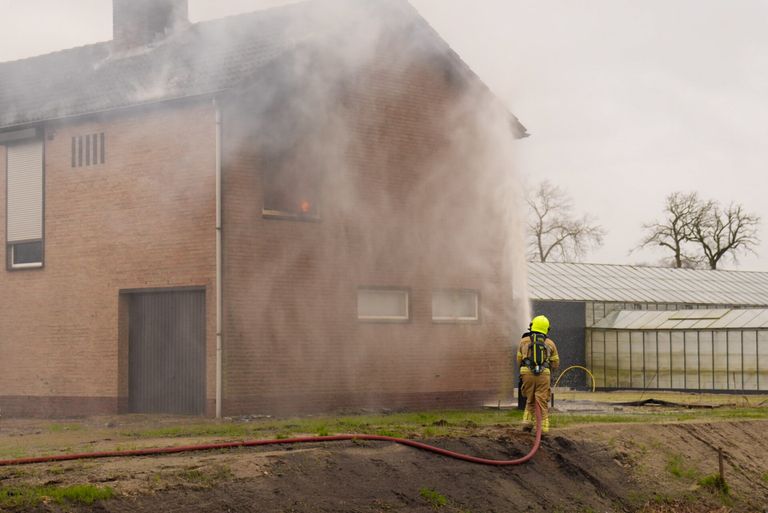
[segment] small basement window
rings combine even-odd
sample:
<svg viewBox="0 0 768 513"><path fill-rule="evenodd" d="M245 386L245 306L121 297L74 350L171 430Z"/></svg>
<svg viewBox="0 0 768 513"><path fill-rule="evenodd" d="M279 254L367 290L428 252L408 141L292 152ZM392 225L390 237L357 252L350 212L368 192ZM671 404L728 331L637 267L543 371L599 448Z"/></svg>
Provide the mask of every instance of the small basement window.
<svg viewBox="0 0 768 513"><path fill-rule="evenodd" d="M401 289L373 288L360 288L357 295L358 320L385 321L405 321L409 320L409 290Z"/></svg>
<svg viewBox="0 0 768 513"><path fill-rule="evenodd" d="M43 241L32 241L34 242L10 243L8 247L10 264L9 267L13 269L40 268L43 264Z"/></svg>
<svg viewBox="0 0 768 513"><path fill-rule="evenodd" d="M479 295L476 290L458 289L433 290L432 301L432 317L433 321L449 322L468 321L475 321L479 320Z"/></svg>

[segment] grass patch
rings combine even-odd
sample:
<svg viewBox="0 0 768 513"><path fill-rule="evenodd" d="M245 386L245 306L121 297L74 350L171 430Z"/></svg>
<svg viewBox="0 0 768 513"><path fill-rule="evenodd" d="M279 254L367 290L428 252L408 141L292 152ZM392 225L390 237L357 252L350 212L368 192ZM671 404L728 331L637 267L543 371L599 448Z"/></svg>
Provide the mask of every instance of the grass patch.
<svg viewBox="0 0 768 513"><path fill-rule="evenodd" d="M225 437L237 437L250 436L256 432L255 426L250 426L247 424L230 424L217 423L213 424L199 424L164 427L165 428L145 429L120 433L124 436L135 438L167 438L216 436Z"/></svg>
<svg viewBox="0 0 768 513"><path fill-rule="evenodd" d="M447 505L449 500L443 495L436 491L425 487L419 488L419 495L429 504L434 508L438 509Z"/></svg>
<svg viewBox="0 0 768 513"><path fill-rule="evenodd" d="M338 433L378 434L392 436L403 436L410 433L420 437L426 431L429 436L450 436L454 433L461 435L484 426L515 424L520 421L523 412L516 411L480 410L482 411L442 411L332 417L304 418L279 420L263 420L245 423L229 422L172 426L160 428L129 431L120 434L134 439L155 438L203 437L246 438L284 438L312 433L322 436Z"/></svg>
<svg viewBox="0 0 768 513"><path fill-rule="evenodd" d="M767 472L763 474L761 478L762 478L763 482L768 483L768 472Z"/></svg>
<svg viewBox="0 0 768 513"><path fill-rule="evenodd" d="M692 479L696 479L699 473L694 469L685 466L683 457L680 455L672 455L668 460L665 468L667 472L678 478Z"/></svg>
<svg viewBox="0 0 768 513"><path fill-rule="evenodd" d="M24 468L16 467L7 467L0 470L0 479L7 479L27 477L33 475L32 471L28 470Z"/></svg>
<svg viewBox="0 0 768 513"><path fill-rule="evenodd" d="M712 492L720 495L724 498L730 497L730 488L726 481L718 474L713 474L704 477L698 481L698 484L704 488Z"/></svg>
<svg viewBox="0 0 768 513"><path fill-rule="evenodd" d="M627 413L625 414L556 414L550 415L550 425L553 427L566 427L574 425L601 423L637 423L648 422L648 417L644 414L635 414Z"/></svg>
<svg viewBox="0 0 768 513"><path fill-rule="evenodd" d="M72 423L53 423L48 426L48 430L53 433L57 433L69 431L80 431L84 429L84 427L82 424Z"/></svg>
<svg viewBox="0 0 768 513"><path fill-rule="evenodd" d="M215 437L232 439L285 438L310 434L323 436L345 433L376 434L389 436L425 438L465 436L485 427L494 426L513 426L521 422L522 412L514 410L451 410L370 415L355 415L281 419L265 419L249 422L215 422L128 431L120 434L133 439L196 437L206 438ZM633 423L661 423L666 422L768 419L768 408L719 408L696 410L661 410L601 413L556 413L551 416L551 425L556 428L590 424Z"/></svg>
<svg viewBox="0 0 768 513"><path fill-rule="evenodd" d="M91 505L98 500L106 500L114 497L115 493L111 487L99 487L86 484L62 487L44 486L32 487L22 486L16 487L0 488L0 507L6 508L11 507L28 507L37 505L46 500L50 500L59 504L65 503Z"/></svg>
<svg viewBox="0 0 768 513"><path fill-rule="evenodd" d="M26 451L18 447L10 447L8 448L4 448L0 449L0 459L13 459L25 457L29 454Z"/></svg>
<svg viewBox="0 0 768 513"><path fill-rule="evenodd" d="M709 419L711 420L728 419L755 420L768 419L768 408L761 407L759 408L721 408L709 409L691 410L684 413L680 413L674 416L672 420L680 421Z"/></svg>

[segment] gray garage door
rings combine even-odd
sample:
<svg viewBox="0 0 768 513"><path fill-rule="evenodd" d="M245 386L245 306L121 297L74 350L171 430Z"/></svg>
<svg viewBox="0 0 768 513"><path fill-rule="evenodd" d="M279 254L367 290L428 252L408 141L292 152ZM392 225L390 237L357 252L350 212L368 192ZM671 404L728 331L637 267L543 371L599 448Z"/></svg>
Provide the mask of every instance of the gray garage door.
<svg viewBox="0 0 768 513"><path fill-rule="evenodd" d="M205 405L205 291L170 291L130 294L129 329L129 399L130 412L143 413L203 414Z"/></svg>

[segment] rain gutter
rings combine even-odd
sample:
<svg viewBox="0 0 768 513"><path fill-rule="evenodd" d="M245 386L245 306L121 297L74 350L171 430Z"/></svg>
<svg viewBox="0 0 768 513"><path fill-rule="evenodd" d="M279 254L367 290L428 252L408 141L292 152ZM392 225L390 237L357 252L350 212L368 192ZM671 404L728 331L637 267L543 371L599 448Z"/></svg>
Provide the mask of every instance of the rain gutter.
<svg viewBox="0 0 768 513"><path fill-rule="evenodd" d="M222 179L221 167L222 155L221 147L222 127L221 112L217 101L214 96L213 103L215 114L215 170L216 218L215 222L216 236L216 349L216 383L215 412L216 418L221 418L222 414L222 310L223 303L222 298Z"/></svg>

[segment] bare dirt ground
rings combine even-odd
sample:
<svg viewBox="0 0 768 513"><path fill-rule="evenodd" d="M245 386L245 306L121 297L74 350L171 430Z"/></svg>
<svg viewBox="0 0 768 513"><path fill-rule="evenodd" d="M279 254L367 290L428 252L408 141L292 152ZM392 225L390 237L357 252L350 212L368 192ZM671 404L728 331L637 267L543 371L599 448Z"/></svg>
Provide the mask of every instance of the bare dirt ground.
<svg viewBox="0 0 768 513"><path fill-rule="evenodd" d="M0 468L0 494L26 487L63 487L85 483L114 490L114 497L91 505L43 500L35 504L5 506L5 510L43 511L174 512L200 511L265 512L500 512L531 511L596 513L617 511L650 513L683 512L768 512L768 425L763 408L751 421L742 409L738 420L700 416L692 420L630 423L579 420L552 431L531 463L512 467L487 467L454 460L402 446L376 442L346 442L243 449L136 458L115 458ZM233 440L223 436L132 437L127 434L148 427L180 425L190 419L127 416L123 417L78 419L74 422L4 419L0 425L0 459L31 455L206 443ZM514 422L483 425L468 424L450 436L440 436L427 441L452 450L499 459L517 458L528 451L533 437L520 431ZM718 448L722 448L728 495L707 485L707 477L718 473ZM568 415L564 406L554 417ZM616 415L630 411L621 407Z"/></svg>

